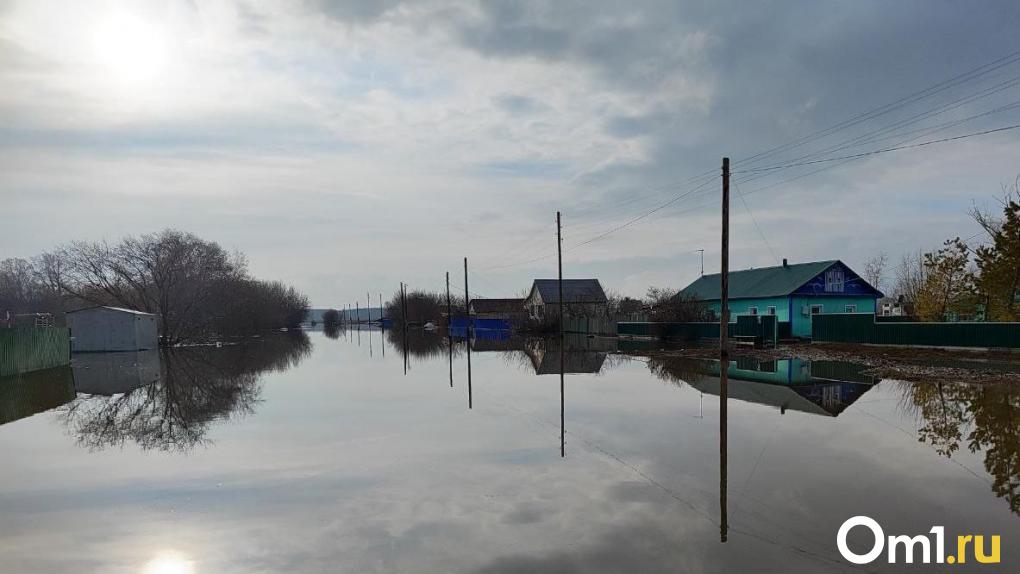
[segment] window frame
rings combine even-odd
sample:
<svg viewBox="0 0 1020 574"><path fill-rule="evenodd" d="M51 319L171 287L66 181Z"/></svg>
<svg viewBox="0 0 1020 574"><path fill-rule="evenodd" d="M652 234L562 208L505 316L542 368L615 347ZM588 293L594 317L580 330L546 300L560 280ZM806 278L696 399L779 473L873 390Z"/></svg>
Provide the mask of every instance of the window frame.
<svg viewBox="0 0 1020 574"><path fill-rule="evenodd" d="M758 307L756 306L749 306L747 310L747 314L753 316L758 316L759 312Z"/></svg>
<svg viewBox="0 0 1020 574"><path fill-rule="evenodd" d="M810 307L810 315L824 314L824 306L820 304L811 304ZM816 311L817 308L817 313Z"/></svg>
<svg viewBox="0 0 1020 574"><path fill-rule="evenodd" d="M844 313L848 313L853 314L857 313L857 305L855 304L846 304L844 307Z"/></svg>
<svg viewBox="0 0 1020 574"><path fill-rule="evenodd" d="M775 306L768 306L767 309L767 315L772 316L777 316L777 307Z"/></svg>

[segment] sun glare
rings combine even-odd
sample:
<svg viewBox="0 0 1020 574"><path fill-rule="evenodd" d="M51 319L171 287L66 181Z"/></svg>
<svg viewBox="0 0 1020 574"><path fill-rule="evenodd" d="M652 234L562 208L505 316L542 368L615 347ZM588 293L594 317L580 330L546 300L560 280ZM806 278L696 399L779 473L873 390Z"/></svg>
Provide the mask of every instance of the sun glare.
<svg viewBox="0 0 1020 574"><path fill-rule="evenodd" d="M107 70L114 80L127 85L136 86L151 82L163 72L168 56L167 38L159 27L141 18L128 14L115 14L101 21L95 30L94 45L96 58L99 64Z"/></svg>
<svg viewBox="0 0 1020 574"><path fill-rule="evenodd" d="M142 574L194 574L193 563L180 555L172 553L167 553L159 556L147 563L142 571Z"/></svg>

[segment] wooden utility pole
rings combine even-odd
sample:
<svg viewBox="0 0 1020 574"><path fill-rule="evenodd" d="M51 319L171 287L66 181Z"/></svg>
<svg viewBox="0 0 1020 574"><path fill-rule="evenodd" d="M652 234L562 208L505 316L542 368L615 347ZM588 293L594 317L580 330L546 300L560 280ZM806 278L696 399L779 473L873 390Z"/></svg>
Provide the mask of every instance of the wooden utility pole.
<svg viewBox="0 0 1020 574"><path fill-rule="evenodd" d="M704 276L704 254L705 250L703 249L699 249L698 252L700 253L701 263L701 269L700 276Z"/></svg>
<svg viewBox="0 0 1020 574"><path fill-rule="evenodd" d="M470 330L470 298L468 282L468 261L466 257L464 259L464 279L465 301L465 311L467 322L468 327Z"/></svg>
<svg viewBox="0 0 1020 574"><path fill-rule="evenodd" d="M447 330L449 331L450 327L452 323L452 307L450 291L450 284L449 273L447 270L446 275L446 286L447 314Z"/></svg>
<svg viewBox="0 0 1020 574"><path fill-rule="evenodd" d="M385 330L384 319L384 309L382 297L381 293L378 294L379 301L380 311L380 327L383 332ZM385 340L384 343L385 346Z"/></svg>
<svg viewBox="0 0 1020 574"><path fill-rule="evenodd" d="M564 377L565 363L564 356L565 350L564 327L564 310L563 287L562 253L561 214L558 210L557 215L557 240L558 262L558 290L560 357L560 361L561 429L561 458L565 456L565 405L564 394L565 390Z"/></svg>
<svg viewBox="0 0 1020 574"><path fill-rule="evenodd" d="M370 293L366 292L366 307L368 314L368 323L371 323L371 315L370 306L371 304Z"/></svg>
<svg viewBox="0 0 1020 574"><path fill-rule="evenodd" d="M356 308L355 315L355 320L358 325L359 330L360 328L360 305L357 301L355 304Z"/></svg>
<svg viewBox="0 0 1020 574"><path fill-rule="evenodd" d="M729 158L723 158L722 169L722 222L720 287L721 291L720 346L720 515L720 540L726 543L728 532L727 491L727 475L728 459L727 454L728 438L727 431L728 421L727 417L729 352L728 343L729 301L729 194L730 163Z"/></svg>
<svg viewBox="0 0 1020 574"><path fill-rule="evenodd" d="M404 283L400 282L401 304L401 310L402 320L404 331L406 331L407 327L406 295L406 291Z"/></svg>
<svg viewBox="0 0 1020 574"><path fill-rule="evenodd" d="M728 357L729 292L729 190L730 168L729 158L723 158L722 171L722 224L721 247L721 272L720 276L721 302L720 335L720 349L723 357Z"/></svg>
<svg viewBox="0 0 1020 574"><path fill-rule="evenodd" d="M464 280L465 302L466 328L466 340L465 340L467 355L468 379L469 409L473 408L472 374L471 367L471 330L470 307L470 297L468 279L468 261L466 256L464 259Z"/></svg>

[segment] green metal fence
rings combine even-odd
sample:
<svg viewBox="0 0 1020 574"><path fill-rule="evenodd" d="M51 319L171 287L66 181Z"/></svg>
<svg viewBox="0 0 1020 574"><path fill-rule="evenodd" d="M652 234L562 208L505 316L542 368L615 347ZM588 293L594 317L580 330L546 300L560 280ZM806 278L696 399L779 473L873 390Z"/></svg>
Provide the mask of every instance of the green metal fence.
<svg viewBox="0 0 1020 574"><path fill-rule="evenodd" d="M892 322L877 322L873 314L827 314L812 316L812 337L813 341L889 345L951 347L1002 348L1020 348L1020 323L989 323L967 322L946 323Z"/></svg>
<svg viewBox="0 0 1020 574"><path fill-rule="evenodd" d="M7 377L22 373L50 368L70 364L69 330L63 327L15 327L11 328L0 328L0 377Z"/></svg>

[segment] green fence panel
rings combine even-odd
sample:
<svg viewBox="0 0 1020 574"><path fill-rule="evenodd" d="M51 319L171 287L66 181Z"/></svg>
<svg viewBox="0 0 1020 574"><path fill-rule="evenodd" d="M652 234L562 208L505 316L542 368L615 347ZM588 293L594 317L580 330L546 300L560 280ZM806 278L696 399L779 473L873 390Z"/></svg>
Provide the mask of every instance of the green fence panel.
<svg viewBox="0 0 1020 574"><path fill-rule="evenodd" d="M829 315L815 315L812 319L812 337L814 341L889 345L996 348L1020 348L1020 323L991 323L969 322L946 323L890 322L876 322L873 314L833 314Z"/></svg>
<svg viewBox="0 0 1020 574"><path fill-rule="evenodd" d="M7 377L27 372L51 368L69 364L70 358L69 329L62 327L16 327L12 328L0 328L0 377Z"/></svg>

